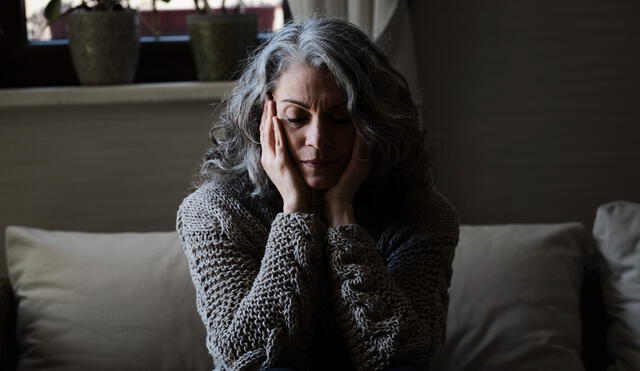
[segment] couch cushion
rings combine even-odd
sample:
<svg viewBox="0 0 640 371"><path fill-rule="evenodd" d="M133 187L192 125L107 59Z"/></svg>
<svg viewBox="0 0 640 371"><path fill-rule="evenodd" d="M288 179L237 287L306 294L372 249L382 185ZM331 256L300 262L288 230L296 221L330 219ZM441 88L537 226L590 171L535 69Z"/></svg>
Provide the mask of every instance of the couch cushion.
<svg viewBox="0 0 640 371"><path fill-rule="evenodd" d="M554 224L476 226L463 226L453 265L446 343L432 363L432 369L446 371L559 370L568 371L584 369L580 356L581 346L580 294L584 267L591 240L590 234L580 223Z"/></svg>
<svg viewBox="0 0 640 371"><path fill-rule="evenodd" d="M640 204L621 201L617 201L602 206L598 208L593 232L596 240L598 263L603 295L610 325L607 332L607 347L615 365L609 370L622 371L636 371L640 366Z"/></svg>
<svg viewBox="0 0 640 371"><path fill-rule="evenodd" d="M212 361L205 348L205 330L195 308L195 294L184 256L176 232L130 233L115 233L109 234L51 231L20 227L7 227L6 244L9 275L18 301L18 343L21 350L18 370L49 370L53 371L90 370L212 370Z"/></svg>

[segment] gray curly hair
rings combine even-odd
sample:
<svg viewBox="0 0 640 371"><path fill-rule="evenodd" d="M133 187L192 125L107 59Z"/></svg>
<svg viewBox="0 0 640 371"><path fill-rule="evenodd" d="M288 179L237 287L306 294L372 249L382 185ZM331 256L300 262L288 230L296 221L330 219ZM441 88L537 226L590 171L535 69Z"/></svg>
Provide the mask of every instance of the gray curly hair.
<svg viewBox="0 0 640 371"><path fill-rule="evenodd" d="M300 22L288 23L267 42L256 50L247 61L244 71L229 95L221 103L223 107L218 119L211 128L210 138L214 145L206 152L200 171L200 182L246 179L254 196L268 196L271 183L260 162L261 150L259 139L259 128L265 96L274 91L279 78L289 65L302 62L317 69L323 69L331 75L347 97L347 110L357 131L368 148L373 167L367 183L380 183L387 193L397 188L406 194L415 185L416 191L424 194L432 185L432 172L424 146L425 135L420 124L418 110L411 97L407 83L403 76L392 67L387 58L371 40L355 26L345 21L333 18L316 18Z"/></svg>

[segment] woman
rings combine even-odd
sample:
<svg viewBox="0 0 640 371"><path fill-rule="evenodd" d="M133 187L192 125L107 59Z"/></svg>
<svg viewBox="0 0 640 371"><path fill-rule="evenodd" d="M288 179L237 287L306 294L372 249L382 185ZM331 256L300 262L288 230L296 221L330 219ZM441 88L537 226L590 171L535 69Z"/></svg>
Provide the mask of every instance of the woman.
<svg viewBox="0 0 640 371"><path fill-rule="evenodd" d="M444 341L452 258L458 235L458 220L452 207L433 189L416 108L411 99L405 80L362 32L347 22L326 18L288 24L254 54L229 97L210 137L214 144L204 157L199 188L182 202L176 220L197 294L197 308L207 330L207 346L217 369L254 369L265 368L382 370L400 366L426 370L429 359Z"/></svg>

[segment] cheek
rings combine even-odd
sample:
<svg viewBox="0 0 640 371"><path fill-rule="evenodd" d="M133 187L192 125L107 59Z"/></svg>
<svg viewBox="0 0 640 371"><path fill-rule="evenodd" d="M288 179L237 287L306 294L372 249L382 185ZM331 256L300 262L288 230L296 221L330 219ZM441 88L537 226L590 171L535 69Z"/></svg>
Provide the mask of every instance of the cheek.
<svg viewBox="0 0 640 371"><path fill-rule="evenodd" d="M290 154L296 159L299 157L298 150L301 146L300 145L300 136L298 132L289 128L285 125L283 125L285 129L284 131L288 149Z"/></svg>
<svg viewBox="0 0 640 371"><path fill-rule="evenodd" d="M337 144L340 149L341 154L350 157L352 152L355 141L355 130L352 126L351 128L347 129L340 133L337 140Z"/></svg>

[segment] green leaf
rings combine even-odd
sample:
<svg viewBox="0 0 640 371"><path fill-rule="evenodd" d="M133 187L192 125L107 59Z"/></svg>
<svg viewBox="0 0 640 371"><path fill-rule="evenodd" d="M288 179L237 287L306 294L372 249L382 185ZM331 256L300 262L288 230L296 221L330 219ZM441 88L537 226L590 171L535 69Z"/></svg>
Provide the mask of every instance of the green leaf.
<svg viewBox="0 0 640 371"><path fill-rule="evenodd" d="M53 22L55 20L60 17L61 5L61 0L50 0L48 4L46 6L44 12L45 17L49 22Z"/></svg>

